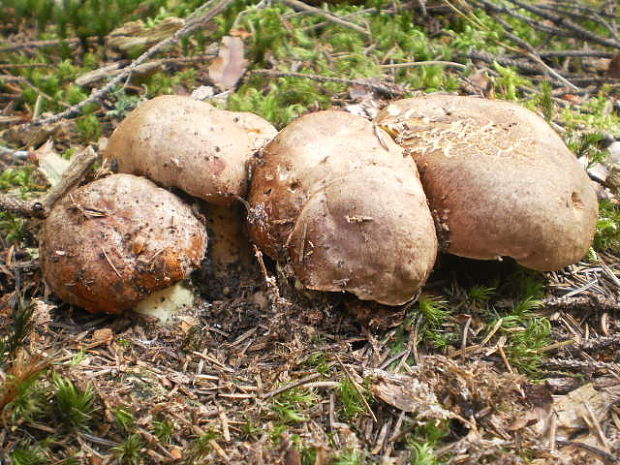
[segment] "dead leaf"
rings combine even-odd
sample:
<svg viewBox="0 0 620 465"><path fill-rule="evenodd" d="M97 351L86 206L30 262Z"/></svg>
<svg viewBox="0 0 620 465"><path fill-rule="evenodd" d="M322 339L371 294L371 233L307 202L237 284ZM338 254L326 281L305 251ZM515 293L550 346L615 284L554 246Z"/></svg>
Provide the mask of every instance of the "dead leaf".
<svg viewBox="0 0 620 465"><path fill-rule="evenodd" d="M6 135L7 140L19 146L32 147L38 147L52 137L58 142L69 138L75 127L75 120L63 120L58 122L40 126L27 126L17 125L12 127L7 130Z"/></svg>
<svg viewBox="0 0 620 465"><path fill-rule="evenodd" d="M249 32L243 28L238 28L240 29L233 29L229 31L229 34L234 37L238 37L242 39L250 38L253 34Z"/></svg>
<svg viewBox="0 0 620 465"><path fill-rule="evenodd" d="M32 152L31 156L38 165L38 169L52 186L56 185L61 179L63 174L70 164L70 161L63 158L53 150L54 141L50 138L36 151Z"/></svg>
<svg viewBox="0 0 620 465"><path fill-rule="evenodd" d="M371 389L374 395L388 404L406 412L416 413L419 418L443 419L453 417L451 413L441 407L431 387L427 384L417 379L407 375L392 373L377 369L364 371L364 375L372 378L371 385Z"/></svg>
<svg viewBox="0 0 620 465"><path fill-rule="evenodd" d="M608 415L610 408L614 401L608 391L604 390L596 390L591 382L565 395L561 396L554 396L554 400L553 409L557 416L557 424L558 438L563 439L569 439L572 433L588 426L583 417L588 417L586 405L587 404L596 417L599 422Z"/></svg>
<svg viewBox="0 0 620 465"><path fill-rule="evenodd" d="M485 69L476 69L468 78L469 82L479 91L486 97L490 98L494 98L494 94L493 81L489 77Z"/></svg>
<svg viewBox="0 0 620 465"><path fill-rule="evenodd" d="M620 54L617 54L610 61L607 69L607 73L608 77L615 78L620 78Z"/></svg>
<svg viewBox="0 0 620 465"><path fill-rule="evenodd" d="M208 68L209 77L217 87L223 90L227 90L233 88L245 72L247 62L244 58L244 47L243 42L239 37L227 36L223 36L218 55L218 56Z"/></svg>
<svg viewBox="0 0 620 465"><path fill-rule="evenodd" d="M173 446L169 451L170 454L173 459L178 460L182 459L183 457L181 449L179 447Z"/></svg>
<svg viewBox="0 0 620 465"><path fill-rule="evenodd" d="M113 336L113 331L109 328L104 328L96 330L95 330L92 336L92 342L95 343L108 343L112 340Z"/></svg>
<svg viewBox="0 0 620 465"><path fill-rule="evenodd" d="M51 315L51 311L57 307L54 305L50 305L39 299L34 299L34 306L32 320L37 327L42 327L47 326L52 319Z"/></svg>

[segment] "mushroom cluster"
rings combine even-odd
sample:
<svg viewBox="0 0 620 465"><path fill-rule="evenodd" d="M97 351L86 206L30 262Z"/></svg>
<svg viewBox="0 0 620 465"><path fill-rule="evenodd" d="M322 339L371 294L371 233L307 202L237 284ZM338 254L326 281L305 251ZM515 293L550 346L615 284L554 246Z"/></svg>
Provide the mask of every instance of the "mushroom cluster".
<svg viewBox="0 0 620 465"><path fill-rule="evenodd" d="M73 191L56 206L45 224L41 245L44 276L53 292L68 302L95 311L118 312L135 306L144 297L181 279L200 265L205 254L207 233L188 205L161 186L176 189L204 201L210 237L209 264L228 273L249 261L249 243L245 233L245 214L251 239L271 258L289 264L298 281L310 290L353 293L360 299L398 306L413 299L433 269L438 250L483 261L510 256L523 266L537 270L558 270L583 258L594 236L598 207L595 194L587 175L557 134L539 116L513 103L449 95L434 95L397 101L387 106L373 122L343 111L325 111L304 115L279 132L257 115L223 111L187 97L165 96L143 103L122 122L111 137L104 156L115 161L120 172Z"/></svg>
<svg viewBox="0 0 620 465"><path fill-rule="evenodd" d="M247 243L243 230L243 213L237 201L245 197L248 186L248 164L254 153L278 132L259 116L217 110L208 104L183 96L162 96L143 103L126 118L113 133L103 156L113 161L119 173L99 180L73 191L55 206L44 225L41 243L42 268L45 280L52 291L65 301L92 311L115 313L135 307L144 299L163 289L170 289L173 295L184 294L169 286L183 279L200 266L206 254L215 267L223 270L242 261ZM177 189L206 202L207 227L199 220L190 206L178 196L156 185ZM210 246L207 252L207 229L210 237ZM159 301L169 296L157 294Z"/></svg>

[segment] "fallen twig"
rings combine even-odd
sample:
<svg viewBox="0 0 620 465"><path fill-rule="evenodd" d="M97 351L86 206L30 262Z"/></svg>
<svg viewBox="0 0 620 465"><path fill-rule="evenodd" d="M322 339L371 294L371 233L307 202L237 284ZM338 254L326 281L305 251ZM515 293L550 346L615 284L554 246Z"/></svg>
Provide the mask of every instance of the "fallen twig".
<svg viewBox="0 0 620 465"><path fill-rule="evenodd" d="M538 55L543 58L564 57L579 57L602 58L608 58L610 59L617 55L615 52L611 52L599 50L559 50L555 51L542 51L538 52Z"/></svg>
<svg viewBox="0 0 620 465"><path fill-rule="evenodd" d="M217 56L216 54L207 54L191 57L183 57L159 59L146 62L138 66L134 69L133 74L147 74L160 67L171 64L177 64L181 65L188 64L210 60ZM127 65L126 60L105 65L95 70L87 72L76 79L75 83L80 86L89 86L97 82L117 75L123 72L123 67Z"/></svg>
<svg viewBox="0 0 620 465"><path fill-rule="evenodd" d="M34 41L18 44L9 45L0 48L0 53L12 52L17 51L29 49L35 49L42 48L65 45L71 46L75 46L80 44L80 39L76 38L71 39L49 40Z"/></svg>
<svg viewBox="0 0 620 465"><path fill-rule="evenodd" d="M276 389L261 396L262 399L268 399L275 396L287 391L303 385L309 383L322 376L321 373L314 373Z"/></svg>
<svg viewBox="0 0 620 465"><path fill-rule="evenodd" d="M586 361L582 360L552 358L542 362L543 366L559 368L565 370L573 370L581 373L585 373L603 370L617 373L620 372L620 364L609 362L602 362L594 360L590 360Z"/></svg>
<svg viewBox="0 0 620 465"><path fill-rule="evenodd" d="M0 147L0 155L3 156L7 156L12 158L16 160L27 160L29 155L29 152L25 150L14 150L7 147L1 146Z"/></svg>
<svg viewBox="0 0 620 465"><path fill-rule="evenodd" d="M351 375L349 371L340 358L338 354L334 354L336 359L354 388L362 401L366 409L372 417L374 422L378 424L378 420L367 400L362 389L356 381Z"/></svg>
<svg viewBox="0 0 620 465"><path fill-rule="evenodd" d="M225 10L235 0L210 0L197 9L194 13L187 18L183 26L174 34L151 47L137 58L121 72L103 87L92 94L86 99L62 112L40 120L29 123L29 125L39 126L56 122L66 118L70 118L81 113L86 106L99 100L106 95L118 84L124 80L140 65L156 54L163 50L169 46L175 44L184 37L197 30L206 23Z"/></svg>
<svg viewBox="0 0 620 465"><path fill-rule="evenodd" d="M7 74L0 74L0 79L5 81L22 83L23 84L30 88L38 94L39 94L51 101L55 100L49 95L22 76L15 76ZM65 103L61 101L59 103L67 108L69 106Z"/></svg>
<svg viewBox="0 0 620 465"><path fill-rule="evenodd" d="M467 66L463 64L449 61L435 60L430 60L428 61L411 62L380 65L378 67L385 68L390 68L394 69L401 68L420 67L437 65L456 68L461 69L467 69Z"/></svg>
<svg viewBox="0 0 620 465"><path fill-rule="evenodd" d="M44 63L27 63L15 64L9 63L7 64L0 64L0 69L20 69L43 68L48 68L58 66L51 63L50 64Z"/></svg>
<svg viewBox="0 0 620 465"><path fill-rule="evenodd" d="M353 30L368 36L372 35L366 29L358 25L342 19L339 17L321 9L309 5L297 0L284 0L284 3L293 9L320 16L331 22Z"/></svg>
<svg viewBox="0 0 620 465"><path fill-rule="evenodd" d="M0 194L0 211L4 211L23 216L30 217L45 218L55 203L80 182L97 159L97 155L90 146L83 151L74 156L71 163L58 183L51 188L44 196L30 201L23 200L7 194Z"/></svg>
<svg viewBox="0 0 620 465"><path fill-rule="evenodd" d="M579 88L569 81L556 71L545 63L538 54L536 50L528 43L524 40L518 37L511 32L513 30L511 26L500 17L494 14L493 16L496 21L504 27L507 37L525 50L523 54L538 64L542 69L542 71L548 73L552 79L558 81L572 90L579 90Z"/></svg>
<svg viewBox="0 0 620 465"><path fill-rule="evenodd" d="M313 80L319 82L332 82L350 85L358 85L381 93L390 96L400 96L404 94L404 91L396 86L390 86L380 83L374 83L364 80L356 80L340 78L318 75L294 72L282 72L270 70L252 70L251 73L261 75L273 77L292 77Z"/></svg>
<svg viewBox="0 0 620 465"><path fill-rule="evenodd" d="M576 24L564 17L549 13L548 11L531 4L518 0L507 0L511 3L555 24L560 25L574 34L583 39L606 46L620 49L620 43L616 40L599 36Z"/></svg>
<svg viewBox="0 0 620 465"><path fill-rule="evenodd" d="M583 449L598 456L603 460L605 464L617 464L619 459L615 456L603 450L592 445L577 441L558 440L557 444L564 447L567 446L572 446Z"/></svg>

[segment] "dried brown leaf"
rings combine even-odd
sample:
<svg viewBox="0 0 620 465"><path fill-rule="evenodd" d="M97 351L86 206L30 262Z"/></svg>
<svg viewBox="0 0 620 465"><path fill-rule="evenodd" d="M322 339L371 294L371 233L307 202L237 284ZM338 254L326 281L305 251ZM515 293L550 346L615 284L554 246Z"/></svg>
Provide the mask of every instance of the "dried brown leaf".
<svg viewBox="0 0 620 465"><path fill-rule="evenodd" d="M39 149L32 153L31 157L35 159L38 165L38 169L43 175L52 187L62 180L61 179L63 174L70 164L70 162L62 157L53 150L54 143L50 137Z"/></svg>
<svg viewBox="0 0 620 465"><path fill-rule="evenodd" d="M452 417L451 413L441 407L432 389L428 384L410 376L406 375L391 373L377 369L365 371L365 375L372 377L371 389L374 395L388 404L406 412L415 413L421 418L443 419Z"/></svg>
<svg viewBox="0 0 620 465"><path fill-rule="evenodd" d="M240 37L224 36L221 43L218 56L208 68L209 77L217 87L223 90L233 88L245 72L247 62L244 58L244 47L243 42Z"/></svg>
<svg viewBox="0 0 620 465"><path fill-rule="evenodd" d="M620 54L617 54L609 63L607 70L607 75L612 78L620 78Z"/></svg>

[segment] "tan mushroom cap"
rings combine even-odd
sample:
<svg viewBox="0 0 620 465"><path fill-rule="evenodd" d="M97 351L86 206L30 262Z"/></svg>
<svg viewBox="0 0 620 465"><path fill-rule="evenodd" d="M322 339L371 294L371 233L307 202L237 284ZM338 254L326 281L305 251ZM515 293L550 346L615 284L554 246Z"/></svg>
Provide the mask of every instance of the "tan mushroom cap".
<svg viewBox="0 0 620 465"><path fill-rule="evenodd" d="M260 150L278 134L278 130L270 123L265 119L260 116L253 113L245 112L238 112L226 111L220 110L225 114L231 116L234 122L243 128L246 132L252 144L253 150Z"/></svg>
<svg viewBox="0 0 620 465"><path fill-rule="evenodd" d="M249 199L253 220L249 228L253 239L266 253L279 260L290 259L296 274L307 288L325 291L348 291L365 300L372 300L389 305L398 305L409 301L426 280L433 266L437 251L437 242L432 218L420 183L415 165L385 133L361 117L338 111L324 111L303 116L284 129L262 152L262 158L255 168Z"/></svg>
<svg viewBox="0 0 620 465"><path fill-rule="evenodd" d="M215 109L210 105L185 96L168 95L158 97L143 103L126 117L112 135L105 151L105 157L118 161L119 172L142 175L164 186L178 188L194 196L215 204L228 205L234 202L236 198L245 196L247 189L247 165L255 150L252 141L242 126L235 123L231 115Z"/></svg>
<svg viewBox="0 0 620 465"><path fill-rule="evenodd" d="M205 227L193 216L190 208L177 197L146 179L126 174L118 174L101 179L73 191L54 206L43 226L40 251L43 276L53 293L65 301L92 311L115 313L129 309L154 291L165 288L187 277L202 261L207 243Z"/></svg>
<svg viewBox="0 0 620 465"><path fill-rule="evenodd" d="M598 209L595 192L585 172L561 139L542 118L517 104L507 102L448 95L432 95L398 101L389 105L377 116L376 123L389 132L416 161L431 208L440 226L439 235L448 252L465 257L477 259L494 259L509 255L523 266L538 270L556 270L578 261L587 253L595 231Z"/></svg>

